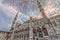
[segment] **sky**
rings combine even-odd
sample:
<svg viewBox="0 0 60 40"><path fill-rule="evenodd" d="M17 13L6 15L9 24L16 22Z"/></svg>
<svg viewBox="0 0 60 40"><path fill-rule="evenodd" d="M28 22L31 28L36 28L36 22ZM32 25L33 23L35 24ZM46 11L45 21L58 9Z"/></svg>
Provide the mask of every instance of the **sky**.
<svg viewBox="0 0 60 40"><path fill-rule="evenodd" d="M37 6L37 2L36 1L38 0L0 0L0 30L9 31L11 27L13 20L17 12L19 13L19 15L17 21L18 23L22 23L26 21L27 19L28 21L30 17L36 18L35 17L38 19L40 19L42 16L40 11L39 13L39 10ZM59 11L60 7L60 0L39 0L39 1L44 9L44 11L46 15L48 18L53 17L60 14L60 9Z"/></svg>

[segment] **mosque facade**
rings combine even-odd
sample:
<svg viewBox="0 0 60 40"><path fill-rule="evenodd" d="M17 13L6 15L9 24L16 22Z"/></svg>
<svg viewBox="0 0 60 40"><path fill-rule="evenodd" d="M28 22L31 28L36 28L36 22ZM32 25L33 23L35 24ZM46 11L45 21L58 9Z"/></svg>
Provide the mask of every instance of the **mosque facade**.
<svg viewBox="0 0 60 40"><path fill-rule="evenodd" d="M46 22L46 20L44 20L43 18L39 19L38 20L31 17L30 20L27 21L22 24L18 24L18 25L16 25L16 27L15 27L15 31L14 31L14 38L13 38L14 40L57 40L58 39L59 40L60 39L60 15L51 18L49 20L51 21L53 28L51 27L48 24L50 24ZM12 30L11 30L11 35L12 35ZM53 28L55 28L53 29Z"/></svg>

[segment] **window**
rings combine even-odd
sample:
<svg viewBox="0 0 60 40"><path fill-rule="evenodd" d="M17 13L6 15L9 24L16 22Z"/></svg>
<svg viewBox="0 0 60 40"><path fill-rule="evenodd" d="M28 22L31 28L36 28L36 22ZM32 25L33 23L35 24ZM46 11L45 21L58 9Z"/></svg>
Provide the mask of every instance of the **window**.
<svg viewBox="0 0 60 40"><path fill-rule="evenodd" d="M39 37L43 37L43 35L41 30L42 29L38 27L37 30Z"/></svg>
<svg viewBox="0 0 60 40"><path fill-rule="evenodd" d="M37 30L33 28L33 36L37 36Z"/></svg>
<svg viewBox="0 0 60 40"><path fill-rule="evenodd" d="M48 37L48 33L46 28L44 27L42 27L42 31L46 37L47 35Z"/></svg>
<svg viewBox="0 0 60 40"><path fill-rule="evenodd" d="M51 22L55 25L53 26L57 26L56 22L54 21Z"/></svg>

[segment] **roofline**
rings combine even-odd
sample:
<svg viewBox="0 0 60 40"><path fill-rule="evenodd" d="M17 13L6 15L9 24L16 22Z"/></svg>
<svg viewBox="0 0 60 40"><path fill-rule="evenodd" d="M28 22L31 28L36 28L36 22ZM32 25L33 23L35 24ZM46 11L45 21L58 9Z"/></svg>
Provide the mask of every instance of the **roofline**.
<svg viewBox="0 0 60 40"><path fill-rule="evenodd" d="M50 19L54 19L55 18L60 17L60 14L53 17L50 17Z"/></svg>
<svg viewBox="0 0 60 40"><path fill-rule="evenodd" d="M6 31L0 30L0 31L0 32L11 33Z"/></svg>

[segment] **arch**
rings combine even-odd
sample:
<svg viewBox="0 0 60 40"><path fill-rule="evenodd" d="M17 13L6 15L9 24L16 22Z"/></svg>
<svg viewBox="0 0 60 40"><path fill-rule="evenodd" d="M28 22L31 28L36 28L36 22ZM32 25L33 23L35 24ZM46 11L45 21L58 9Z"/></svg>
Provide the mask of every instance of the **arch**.
<svg viewBox="0 0 60 40"><path fill-rule="evenodd" d="M47 24L49 23L47 23L42 26L42 31L45 36L48 36L49 35L46 27L44 26Z"/></svg>

